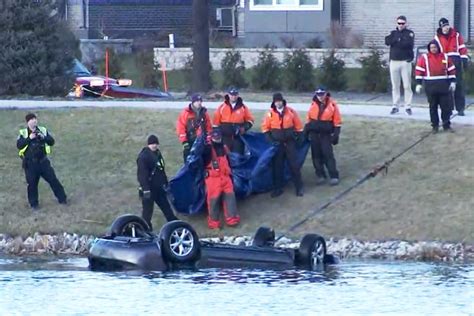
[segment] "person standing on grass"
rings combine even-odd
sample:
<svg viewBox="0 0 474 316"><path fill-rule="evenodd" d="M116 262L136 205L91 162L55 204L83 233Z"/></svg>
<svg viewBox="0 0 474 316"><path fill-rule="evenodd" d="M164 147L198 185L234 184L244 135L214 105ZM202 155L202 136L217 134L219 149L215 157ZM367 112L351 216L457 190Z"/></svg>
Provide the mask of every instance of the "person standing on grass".
<svg viewBox="0 0 474 316"><path fill-rule="evenodd" d="M48 156L51 152L51 147L55 144L55 140L46 128L38 125L38 121L37 116L33 113L28 113L25 118L28 127L19 130L19 134L17 140L17 147L19 151L19 155L22 160L22 165L24 170L27 183L27 197L30 205L34 212L39 209L38 194L38 184L41 177L48 182L55 196L60 204L67 204L67 198L63 186L57 178Z"/></svg>
<svg viewBox="0 0 474 316"><path fill-rule="evenodd" d="M158 137L154 135L150 135L147 140L147 146L142 149L137 158L137 178L140 186L139 189L139 195L142 201L142 217L148 224L151 230L152 229L152 225L151 221L155 202L158 205L162 211L167 221L171 221L179 219L174 214L167 198L167 191L168 179L165 170L165 163L162 155L159 149L159 142Z"/></svg>
<svg viewBox="0 0 474 316"><path fill-rule="evenodd" d="M244 104L242 99L239 95L239 90L232 86L228 91L224 101L216 110L214 114L213 121L213 126L220 126L222 130L224 144L228 147L231 152L235 152L240 154L244 154L244 145L239 135L242 135L252 127L254 123L254 119L248 107Z"/></svg>
<svg viewBox="0 0 474 316"><path fill-rule="evenodd" d="M299 168L297 161L297 143L303 140L303 126L298 114L295 110L287 106L287 104L281 93L274 93L270 111L265 116L261 128L268 142L278 149L272 160L273 190L270 197L274 198L283 194L284 180L284 174L285 160L287 160L291 174L296 190L296 194L299 198L304 195L300 166Z"/></svg>
<svg viewBox="0 0 474 316"><path fill-rule="evenodd" d="M439 129L438 105L441 109L441 118L444 131L452 131L450 124L450 117L452 113L451 93L455 92L456 86L456 69L446 53L441 53L439 45L436 40L432 40L428 45L428 53L422 54L417 61L416 70L416 82L417 80L416 92L420 94L423 81L425 85L425 90L429 104L431 125L433 133L437 133Z"/></svg>
<svg viewBox="0 0 474 316"><path fill-rule="evenodd" d="M449 21L445 18L441 18L439 21L439 27L434 38L438 43L441 53L446 53L456 68L456 88L454 92L454 105L459 116L464 116L465 104L465 95L463 79L463 68L467 71L469 58L467 49L462 35L449 25Z"/></svg>
<svg viewBox="0 0 474 316"><path fill-rule="evenodd" d="M210 133L212 129L211 120L206 108L202 104L202 97L198 94L193 94L191 98L191 102L180 114L177 120L176 126L176 130L179 140L183 147L183 158L185 164L193 144L197 137L203 133Z"/></svg>
<svg viewBox="0 0 474 316"><path fill-rule="evenodd" d="M385 44L390 47L390 53L389 57L390 61L390 74L392 89L392 96L393 106L390 114L395 114L399 112L400 94L400 84L403 82L405 107L407 115L412 115L411 105L413 94L411 86L412 62L414 58L414 32L407 28L407 20L405 16L402 15L397 18L397 27L389 35L385 37Z"/></svg>
<svg viewBox="0 0 474 316"><path fill-rule="evenodd" d="M328 171L331 185L335 185L339 184L339 173L336 167L336 162L333 150L333 145L338 145L341 126L342 122L340 112L336 103L331 97L330 93L326 91L325 87L321 86L315 92L312 103L307 115L307 122L304 129L305 134L309 138L311 145L311 153L317 179L317 184L321 184L325 182L327 178L325 167Z"/></svg>

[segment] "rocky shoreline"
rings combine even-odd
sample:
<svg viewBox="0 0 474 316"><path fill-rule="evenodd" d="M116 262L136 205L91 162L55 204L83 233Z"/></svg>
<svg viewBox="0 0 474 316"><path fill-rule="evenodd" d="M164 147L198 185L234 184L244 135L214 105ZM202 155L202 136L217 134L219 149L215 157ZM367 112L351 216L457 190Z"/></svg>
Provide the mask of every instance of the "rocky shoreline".
<svg viewBox="0 0 474 316"><path fill-rule="evenodd" d="M451 243L432 241L421 241L417 242L407 241L360 241L352 239L335 239L331 238L326 240L328 253L338 255L342 260L355 258L366 259L405 260L468 263L474 262L474 245L459 243ZM0 253L11 255L61 254L70 255L86 255L89 245L96 237L89 235L81 235L65 233L56 235L34 233L34 235L26 238L16 237L0 234ZM230 236L222 238L202 238L202 240L213 242L220 242L239 245L250 245L252 241L251 236ZM284 237L276 242L275 246L286 248L295 248L299 247L299 242Z"/></svg>

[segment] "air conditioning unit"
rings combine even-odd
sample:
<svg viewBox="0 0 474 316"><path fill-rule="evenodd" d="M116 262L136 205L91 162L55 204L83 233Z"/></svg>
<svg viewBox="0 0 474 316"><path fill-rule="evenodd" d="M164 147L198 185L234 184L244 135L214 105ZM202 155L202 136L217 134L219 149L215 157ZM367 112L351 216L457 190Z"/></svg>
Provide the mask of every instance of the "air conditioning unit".
<svg viewBox="0 0 474 316"><path fill-rule="evenodd" d="M233 8L217 8L216 11L216 15L217 25L218 29L223 30L232 30L233 28L234 11Z"/></svg>

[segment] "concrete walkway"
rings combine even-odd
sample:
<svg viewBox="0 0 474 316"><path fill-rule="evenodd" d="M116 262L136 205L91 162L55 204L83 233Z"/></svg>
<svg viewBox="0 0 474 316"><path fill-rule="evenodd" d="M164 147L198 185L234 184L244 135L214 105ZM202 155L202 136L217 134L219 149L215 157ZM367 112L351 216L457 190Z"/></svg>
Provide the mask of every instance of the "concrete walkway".
<svg viewBox="0 0 474 316"><path fill-rule="evenodd" d="M160 109L181 109L188 103L184 101L153 101L107 100L12 100L0 100L0 109L40 109L92 107L105 108L137 108ZM395 115L390 115L391 106L390 103L384 103L376 104L372 102L368 105L355 104L351 102L343 101L339 104L343 116L351 115L371 117L378 117L396 119L409 119L414 120L429 121L429 115L428 108L412 107L413 115L410 116L406 114L404 108L400 108L400 112ZM456 124L469 125L474 125L474 105L465 112L466 116L462 117L455 115L452 122ZM253 110L267 110L270 105L266 102L245 102ZM300 112L308 111L309 103L293 103L289 105ZM215 109L222 102L204 102L205 106L211 109Z"/></svg>

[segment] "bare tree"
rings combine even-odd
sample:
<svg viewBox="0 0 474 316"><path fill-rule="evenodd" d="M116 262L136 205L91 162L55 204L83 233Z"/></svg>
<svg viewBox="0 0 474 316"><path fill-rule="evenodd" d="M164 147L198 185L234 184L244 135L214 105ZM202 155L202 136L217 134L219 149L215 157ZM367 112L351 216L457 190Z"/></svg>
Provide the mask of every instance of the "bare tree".
<svg viewBox="0 0 474 316"><path fill-rule="evenodd" d="M192 83L193 92L207 92L210 88L210 73L209 50L209 0L193 0L193 8L192 6L193 14L193 60Z"/></svg>

